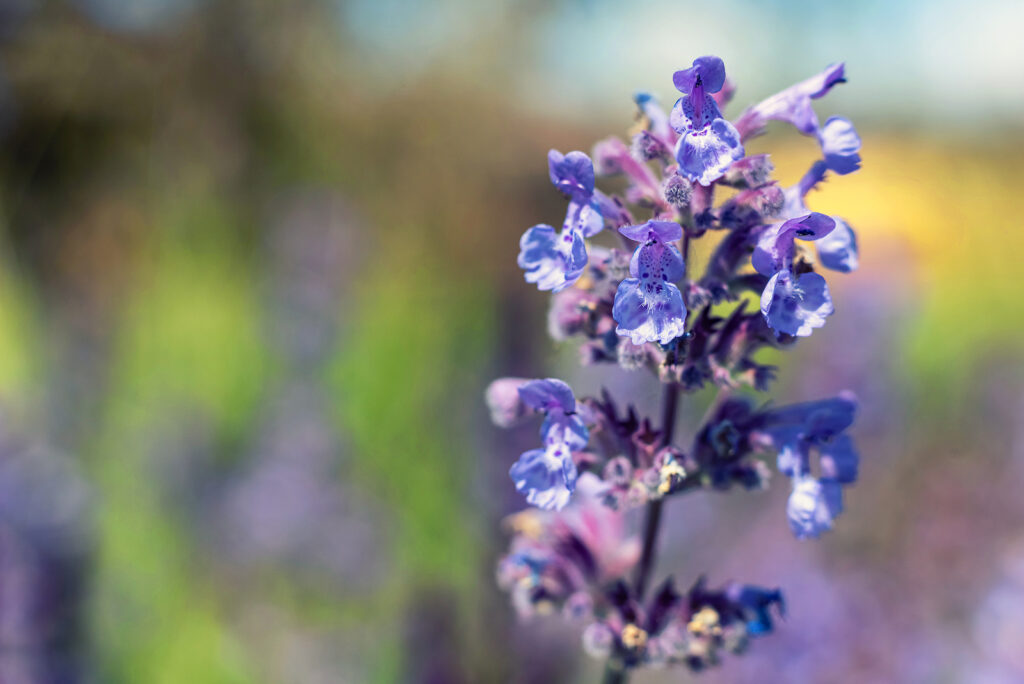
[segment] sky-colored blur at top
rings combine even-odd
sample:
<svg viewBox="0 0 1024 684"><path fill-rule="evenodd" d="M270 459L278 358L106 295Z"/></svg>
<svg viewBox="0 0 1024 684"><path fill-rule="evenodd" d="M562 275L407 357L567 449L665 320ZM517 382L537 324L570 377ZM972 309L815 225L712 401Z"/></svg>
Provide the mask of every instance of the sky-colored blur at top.
<svg viewBox="0 0 1024 684"><path fill-rule="evenodd" d="M0 5L0 657L0 682L586 682L601 672L579 649L579 631L555 619L521 625L494 583L494 563L507 541L500 520L523 505L506 472L534 437L531 427L502 433L489 425L481 393L494 376L564 376L583 392L611 383L650 403L658 389L641 374L580 368L573 348L554 344L545 332L546 297L524 282L514 260L523 229L557 221L564 206L546 176L546 151L581 149L632 126L637 89L674 101L671 74L702 54L719 54L738 89L726 117L835 61L845 61L848 81L816 103L820 117L848 115L863 137L863 168L808 197L810 208L840 215L859 232L862 268L833 285L837 312L826 327L779 360L778 398L819 398L849 387L860 395L861 480L849 492L843 526L820 541L796 541L786 528L784 482L754 495L699 493L668 505L658 573L750 580L784 589L790 610L777 632L700 678L708 682L1024 682L1024 306L1019 275L1024 144L1024 4L1010 0L831 3L781 0L712 2L300 0L8 0ZM747 150L770 151L783 185L794 182L818 154L813 141L775 124ZM685 672L638 674L636 682L686 681ZM699 394L681 410L692 422L711 397Z"/></svg>

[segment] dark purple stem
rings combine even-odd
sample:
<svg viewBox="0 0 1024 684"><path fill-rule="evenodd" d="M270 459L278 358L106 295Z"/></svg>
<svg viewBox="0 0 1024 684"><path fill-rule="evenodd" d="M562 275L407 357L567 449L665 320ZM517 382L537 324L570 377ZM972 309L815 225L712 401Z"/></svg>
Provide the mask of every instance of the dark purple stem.
<svg viewBox="0 0 1024 684"><path fill-rule="evenodd" d="M642 551L634 580L634 591L637 603L643 604L647 582L653 567L662 510L663 499L658 499L648 503L645 514ZM679 397L679 385L675 383L665 384L662 408L662 446L670 444L673 438ZM604 684L625 684L629 676L628 670L613 656L606 666L602 680Z"/></svg>

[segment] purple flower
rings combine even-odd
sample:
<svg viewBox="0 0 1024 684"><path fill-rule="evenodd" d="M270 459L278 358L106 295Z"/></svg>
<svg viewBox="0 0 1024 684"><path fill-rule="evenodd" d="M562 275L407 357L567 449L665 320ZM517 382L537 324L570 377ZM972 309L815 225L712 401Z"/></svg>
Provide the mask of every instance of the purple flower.
<svg viewBox="0 0 1024 684"><path fill-rule="evenodd" d="M830 217L835 223L835 229L815 241L821 265L829 269L845 273L856 270L859 263L859 254L855 232L844 220L837 216ZM804 196L822 177L818 174L826 169L824 162L818 161L800 183L785 191L785 201L781 214L783 218L796 218L811 213L804 203Z"/></svg>
<svg viewBox="0 0 1024 684"><path fill-rule="evenodd" d="M558 233L549 225L541 224L531 228L524 233L520 241L520 252L517 260L518 266L526 271L524 277L526 281L537 285L539 290L559 291L575 283L583 272L587 263L586 247L582 233L578 230L570 229Z"/></svg>
<svg viewBox="0 0 1024 684"><path fill-rule="evenodd" d="M565 155L553 149L548 153L549 177L556 188L571 200L569 205L563 227L563 231L574 229L580 232L585 239L600 232L603 228L603 217L598 199L599 191L595 191L595 173L592 161L584 152L572 151Z"/></svg>
<svg viewBox="0 0 1024 684"><path fill-rule="evenodd" d="M790 527L795 536L800 539L817 538L823 532L831 529L835 518L842 512L841 488L839 483L833 480L818 480L811 477L799 477L794 480L793 488L787 504L787 515Z"/></svg>
<svg viewBox="0 0 1024 684"><path fill-rule="evenodd" d="M565 443L572 449L582 449L589 441L589 432L577 409L577 403L570 387L563 381L552 378L541 380L534 380L527 382L518 388L520 398L526 406L546 415L540 432L546 444Z"/></svg>
<svg viewBox="0 0 1024 684"><path fill-rule="evenodd" d="M842 510L842 485L853 483L857 479L859 456L850 437L842 432L853 423L856 406L855 400L850 394L842 394L838 397L799 404L763 412L758 419L770 443L778 449L778 470L794 480L793 487L787 506L787 515L791 529L798 538L818 537L822 532L831 528L834 520ZM815 449L819 456L819 479L812 476L810 458Z"/></svg>
<svg viewBox="0 0 1024 684"><path fill-rule="evenodd" d="M818 139L821 146L827 168L838 174L843 175L859 170L861 161L859 153L861 146L861 140L852 123L848 119L841 117L830 117L818 132Z"/></svg>
<svg viewBox="0 0 1024 684"><path fill-rule="evenodd" d="M518 388L519 398L526 407L545 414L541 432L546 447L525 452L512 467L509 473L517 489L526 496L528 502L546 510L558 510L566 505L575 487L577 471L572 455L573 451L585 447L589 439L589 431L577 410L577 404L571 388L560 379L531 380Z"/></svg>
<svg viewBox="0 0 1024 684"><path fill-rule="evenodd" d="M790 219L782 223L771 226L761 235L752 257L752 265L761 275L770 276L782 270L790 269L795 255L795 239L808 240L818 240L831 233L837 224L832 218L821 213L813 212L805 216Z"/></svg>
<svg viewBox="0 0 1024 684"><path fill-rule="evenodd" d="M818 129L818 120L810 101L824 96L836 84L845 82L843 62L829 66L822 72L784 90L747 109L737 121L737 127L744 140L761 132L768 120L775 120L788 122L806 135L815 135Z"/></svg>
<svg viewBox="0 0 1024 684"><path fill-rule="evenodd" d="M630 338L634 345L657 341L664 345L685 332L686 312L680 291L674 283L683 277L685 271L682 256L670 242L682 238L682 227L675 222L651 220L644 224L623 227L619 230L624 236L642 243L634 253L630 263L630 278L621 281L615 296L612 315L617 324L616 333Z"/></svg>
<svg viewBox="0 0 1024 684"><path fill-rule="evenodd" d="M506 428L512 427L517 424L528 415L529 409L520 396L518 389L529 381L525 379L505 377L495 380L488 386L485 392L485 400L490 412L492 422L499 427Z"/></svg>
<svg viewBox="0 0 1024 684"><path fill-rule="evenodd" d="M558 291L573 284L582 274L587 262L585 239L598 233L604 228L601 205L609 200L594 189L595 177L592 161L585 153L576 151L563 155L555 149L548 154L549 175L556 188L570 199L561 233L556 233L554 228L543 223L526 230L520 241L520 252L517 263L526 272L524 276L527 282L536 284L540 290Z"/></svg>
<svg viewBox="0 0 1024 684"><path fill-rule="evenodd" d="M675 104L670 117L670 125L681 135L675 147L675 155L681 174L702 185L708 186L723 175L732 162L745 156L740 136L735 127L723 118L712 94L721 90L725 81L724 63L718 57L706 56L695 60L692 67L675 73L673 79L676 88L685 94Z"/></svg>
<svg viewBox="0 0 1024 684"><path fill-rule="evenodd" d="M797 276L787 269L772 275L761 296L761 310L769 326L777 332L802 337L809 336L814 329L822 327L826 318L835 311L828 288L824 278L817 273L805 273Z"/></svg>
<svg viewBox="0 0 1024 684"><path fill-rule="evenodd" d="M526 497L527 502L544 510L561 510L568 503L576 484L577 472L569 445L563 442L552 442L544 449L536 449L525 452L511 468L509 474L519 492Z"/></svg>
<svg viewBox="0 0 1024 684"><path fill-rule="evenodd" d="M549 177L557 189L573 201L579 204L585 204L589 202L595 190L595 177L593 165L589 157L585 153L578 151L572 151L564 155L557 150L551 149L548 154Z"/></svg>
<svg viewBox="0 0 1024 684"><path fill-rule="evenodd" d="M824 267L837 271L847 273L857 269L859 261L857 242L855 233L846 222L837 217L832 216L836 226L834 230L816 243L820 262Z"/></svg>
<svg viewBox="0 0 1024 684"><path fill-rule="evenodd" d="M521 614L528 616L541 611L546 607L559 607L576 612L582 607L586 614L589 595L606 582L627 573L637 562L640 552L639 540L631 536L623 515L601 504L603 486L593 473L585 473L579 476L576 499L567 507L559 512L545 512L529 509L508 517L505 524L513 531L511 548L498 564L498 581L502 587L512 592L514 604Z"/></svg>

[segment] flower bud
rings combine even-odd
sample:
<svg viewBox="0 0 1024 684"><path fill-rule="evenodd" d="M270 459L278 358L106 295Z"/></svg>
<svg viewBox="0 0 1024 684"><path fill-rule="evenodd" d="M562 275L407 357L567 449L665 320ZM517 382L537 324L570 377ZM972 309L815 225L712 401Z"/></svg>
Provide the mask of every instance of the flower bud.
<svg viewBox="0 0 1024 684"><path fill-rule="evenodd" d="M665 199L670 205L678 209L686 207L690 202L692 198L692 182L676 173L670 175L667 175L662 184L662 192Z"/></svg>
<svg viewBox="0 0 1024 684"><path fill-rule="evenodd" d="M646 162L657 159L670 159L669 151L662 142L648 131L644 130L634 135L630 151L632 156L639 161Z"/></svg>
<svg viewBox="0 0 1024 684"><path fill-rule="evenodd" d="M733 163L725 174L723 181L726 185L746 189L759 187L769 181L774 167L767 154L748 156Z"/></svg>
<svg viewBox="0 0 1024 684"><path fill-rule="evenodd" d="M485 392L485 399L490 412L492 421L497 427L510 428L522 421L531 411L523 402L517 390L529 380L518 378L500 378L490 383Z"/></svg>
<svg viewBox="0 0 1024 684"><path fill-rule="evenodd" d="M563 341L584 331L587 323L590 319L595 304L594 299L590 294L578 288L569 288L556 293L552 297L547 319L549 335L556 341Z"/></svg>

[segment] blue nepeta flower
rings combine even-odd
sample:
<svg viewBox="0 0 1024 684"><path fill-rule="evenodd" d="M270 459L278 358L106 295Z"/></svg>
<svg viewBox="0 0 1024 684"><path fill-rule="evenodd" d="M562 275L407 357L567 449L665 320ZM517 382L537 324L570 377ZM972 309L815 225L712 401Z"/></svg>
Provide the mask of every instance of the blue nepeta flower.
<svg viewBox="0 0 1024 684"><path fill-rule="evenodd" d="M835 518L842 512L841 489L838 482L819 480L809 476L794 478L793 488L787 503L787 516L792 533L799 539L819 537L821 533L831 529Z"/></svg>
<svg viewBox="0 0 1024 684"><path fill-rule="evenodd" d="M520 251L517 262L520 267L526 271L524 275L526 281L537 285L539 290L559 291L575 283L583 272L587 263L586 247L582 233L571 228L558 233L549 225L541 224L531 228L524 233L520 241Z"/></svg>
<svg viewBox="0 0 1024 684"><path fill-rule="evenodd" d="M517 262L526 272L524 276L526 281L537 285L540 290L559 291L573 284L582 275L587 263L586 239L602 231L603 225L599 197L596 197L594 168L590 158L582 152L574 151L564 155L554 149L548 155L549 175L556 188L570 199L566 217L560 234L551 225L539 224L526 231L520 241L520 251Z"/></svg>
<svg viewBox="0 0 1024 684"><path fill-rule="evenodd" d="M569 501L576 484L577 470L570 450L565 443L553 443L542 449L536 449L525 452L511 468L509 474L519 492L525 495L527 502L544 510L561 510Z"/></svg>
<svg viewBox="0 0 1024 684"><path fill-rule="evenodd" d="M577 411L576 400L570 387L561 380L549 379L529 381L518 388L520 398L526 406L546 415L541 430L545 447L524 452L509 471L517 490L524 494L529 503L546 510L559 510L567 504L576 485L577 469L572 457L573 451L585 447L589 439L589 431Z"/></svg>
<svg viewBox="0 0 1024 684"><path fill-rule="evenodd" d="M577 403L571 388L563 381L553 378L526 382L518 389L519 395L524 404L534 410L545 414L545 419L541 429L541 434L546 444L557 443L566 443L573 449L582 449L589 441L589 431L577 410Z"/></svg>
<svg viewBox="0 0 1024 684"><path fill-rule="evenodd" d="M846 221L834 215L829 217L835 222L835 229L815 241L820 263L830 270L846 273L856 270L859 263L859 255L856 234ZM804 196L821 180L828 169L824 162L818 160L798 184L786 190L784 206L781 212L781 217L787 219L805 216L811 213L804 203Z"/></svg>
<svg viewBox="0 0 1024 684"><path fill-rule="evenodd" d="M758 636L771 633L774 627L774 620L770 610L772 606L777 606L779 616L785 616L785 603L781 592L778 588L768 589L753 585L734 583L726 588L726 595L745 612L747 633L753 636Z"/></svg>
<svg viewBox="0 0 1024 684"><path fill-rule="evenodd" d="M777 332L798 336L809 336L815 328L823 327L826 317L835 312L825 279L814 273L795 274L792 270L796 251L795 239L819 240L832 233L837 223L832 218L820 213L813 212L769 227L761 235L752 257L752 264L760 274L771 276L761 296L761 309L769 326Z"/></svg>
<svg viewBox="0 0 1024 684"><path fill-rule="evenodd" d="M600 205L601 193L595 190L595 173L592 161L584 152L572 151L564 155L556 150L550 150L548 155L549 177L557 189L570 199L563 230L575 229L585 238L593 237L603 229L603 220Z"/></svg>
<svg viewBox="0 0 1024 684"><path fill-rule="evenodd" d="M828 287L824 278L818 274L811 272L798 275L788 270L783 270L772 276L764 290L761 297L761 310L769 326L777 332L802 337L810 336L814 330L823 326L826 318L834 313L834 307Z"/></svg>
<svg viewBox="0 0 1024 684"><path fill-rule="evenodd" d="M707 186L722 176L732 162L744 157L744 149L738 132L734 126L724 119L712 95L722 89L725 82L725 68L721 58L706 55L695 60L692 67L675 73L673 79L676 88L685 94L676 103L670 115L670 124L680 135L675 151L680 173L695 182Z"/></svg>
<svg viewBox="0 0 1024 684"><path fill-rule="evenodd" d="M594 192L595 186L595 177L593 165L589 157L585 153L578 151L572 151L564 155L557 150L551 149L548 154L549 177L556 188L574 202L581 204L585 204L589 202Z"/></svg>
<svg viewBox="0 0 1024 684"><path fill-rule="evenodd" d="M858 474L859 457L852 439L842 432L853 422L857 402L850 394L844 394L834 398L799 404L767 412L760 418L767 426L770 441L778 451L778 470L793 479L793 489L787 505L787 517L793 533L799 538L814 538L832 527L834 520L842 511L842 486L855 482ZM811 457L813 450L818 453L819 477L813 477L811 469Z"/></svg>
<svg viewBox="0 0 1024 684"><path fill-rule="evenodd" d="M634 253L630 263L630 278L625 279L619 284L614 300L612 316L617 324L616 334L629 337L635 345L656 341L665 345L685 332L686 311L680 290L674 283L683 277L685 272L683 258L671 242L682 238L682 227L676 222L651 220L643 224L620 228L620 232L626 237L642 243Z"/></svg>
<svg viewBox="0 0 1024 684"><path fill-rule="evenodd" d="M796 252L795 239L811 241L822 239L834 230L836 223L832 218L820 213L812 212L798 218L792 218L781 223L771 226L762 233L751 259L753 267L762 275L770 276L782 270L790 269Z"/></svg>

